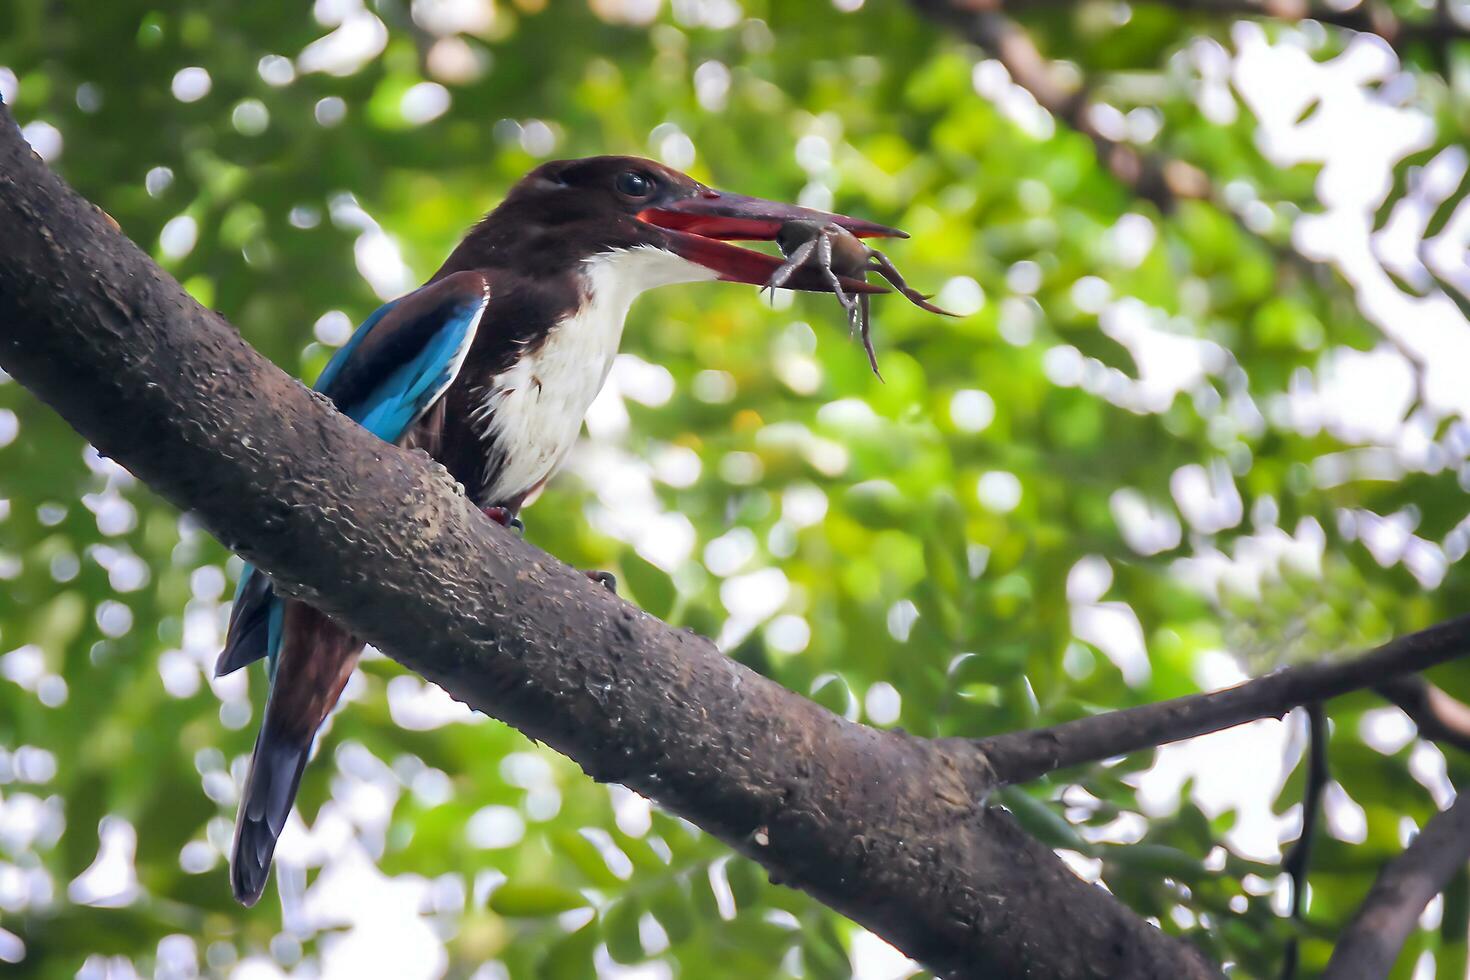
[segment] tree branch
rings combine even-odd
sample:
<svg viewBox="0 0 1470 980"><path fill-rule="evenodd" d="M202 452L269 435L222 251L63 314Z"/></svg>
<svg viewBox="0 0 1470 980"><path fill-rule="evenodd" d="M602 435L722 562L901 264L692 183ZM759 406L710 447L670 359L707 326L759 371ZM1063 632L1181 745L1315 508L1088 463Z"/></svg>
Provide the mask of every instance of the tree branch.
<svg viewBox="0 0 1470 980"><path fill-rule="evenodd" d="M192 509L221 540L269 573L283 592L306 599L452 695L574 758L595 779L621 782L676 812L948 978L1218 977L1193 947L1150 926L1101 888L1081 881L1046 847L1024 834L1006 811L981 803L994 784L982 757L964 740L930 741L847 722L723 656L709 641L664 625L483 518L436 463L377 440L254 352L220 316L198 306L174 281L45 168L0 105L0 364L96 445L177 506Z"/></svg>
<svg viewBox="0 0 1470 980"><path fill-rule="evenodd" d="M1378 36L1396 50L1404 43L1429 43L1440 53L1448 41L1470 38L1470 26L1457 21L1441 0L1437 0L1433 18L1405 21L1386 4L1369 0L1341 9L1308 0L1135 0L1135 5L1142 3L1208 16L1279 20L1286 22L1315 21L1325 25ZM1000 0L936 0L941 4L968 14L999 13L1009 7L1012 13L1019 14L1036 9L1072 4L1076 0L1021 0L1008 4Z"/></svg>
<svg viewBox="0 0 1470 980"><path fill-rule="evenodd" d="M1400 676L1375 685L1375 690L1402 710L1415 724L1421 737L1452 746L1463 751L1470 751L1470 707L1420 676Z"/></svg>
<svg viewBox="0 0 1470 980"><path fill-rule="evenodd" d="M1298 928L1304 919L1308 872L1324 794L1329 778L1327 749L1328 729L1325 712L1320 702L1305 706L1307 721L1307 768L1303 794L1302 825L1300 836L1286 854L1282 864L1291 881L1290 918ZM1282 980L1295 980L1299 963L1299 935L1294 932L1288 941L1283 959Z"/></svg>
<svg viewBox="0 0 1470 980"><path fill-rule="evenodd" d="M1383 868L1355 917L1344 930L1323 975L1324 980L1376 980L1388 976L1401 949L1429 901L1443 890L1470 857L1470 797L1460 794L1449 808L1433 817L1403 853Z"/></svg>
<svg viewBox="0 0 1470 980"><path fill-rule="evenodd" d="M1281 716L1294 707L1314 703L1360 689L1382 685L1388 679L1421 671L1470 652L1470 619L1468 615L1395 639L1356 659L1288 667L1227 689L1090 716L1047 728L1001 734L977 740L975 744L988 759L999 783L1027 782L1051 771L1210 733L1258 719Z"/></svg>
<svg viewBox="0 0 1470 980"><path fill-rule="evenodd" d="M1305 0L1155 0L1159 5L1210 16L1271 19L1290 22L1312 20L1326 25L1378 36L1397 50L1402 43L1425 42L1437 45L1452 39L1470 37L1470 30L1447 14L1438 14L1431 20L1404 21L1384 3L1362 2L1346 9L1338 9Z"/></svg>

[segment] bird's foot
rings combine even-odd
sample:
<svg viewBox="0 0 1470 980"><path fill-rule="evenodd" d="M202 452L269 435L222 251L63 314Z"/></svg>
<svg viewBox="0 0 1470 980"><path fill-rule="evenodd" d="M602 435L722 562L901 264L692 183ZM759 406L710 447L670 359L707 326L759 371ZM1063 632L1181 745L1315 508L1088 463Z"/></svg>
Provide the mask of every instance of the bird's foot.
<svg viewBox="0 0 1470 980"><path fill-rule="evenodd" d="M606 571L588 570L583 573L592 581L602 585L614 594L617 594L617 582L616 577L611 573Z"/></svg>
<svg viewBox="0 0 1470 980"><path fill-rule="evenodd" d="M808 261L814 248L814 239L798 245L788 252L783 244L783 253L787 255L786 261L773 272L759 292L771 291L773 303L775 289L782 287L796 271Z"/></svg>
<svg viewBox="0 0 1470 980"><path fill-rule="evenodd" d="M859 302L857 296L849 296L838 292L839 301L847 315L850 338L858 335L860 323L866 329L866 319L862 317Z"/></svg>
<svg viewBox="0 0 1470 980"><path fill-rule="evenodd" d="M786 282L797 267L788 261L773 272L764 285L760 286L758 290L758 296L770 293L770 300L774 305L776 289Z"/></svg>
<svg viewBox="0 0 1470 980"><path fill-rule="evenodd" d="M494 522L510 529L519 534L524 534L524 525L509 508L497 506L481 508L485 516Z"/></svg>

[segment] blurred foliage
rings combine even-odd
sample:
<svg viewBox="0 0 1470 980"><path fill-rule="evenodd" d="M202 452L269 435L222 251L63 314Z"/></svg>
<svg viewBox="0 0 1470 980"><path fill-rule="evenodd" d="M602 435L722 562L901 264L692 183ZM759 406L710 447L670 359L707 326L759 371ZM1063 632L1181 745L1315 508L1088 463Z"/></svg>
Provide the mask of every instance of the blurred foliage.
<svg viewBox="0 0 1470 980"><path fill-rule="evenodd" d="M529 538L571 564L616 569L631 597L672 621L718 637L735 658L847 715L928 735L980 736L1199 690L1230 663L1252 670L1362 646L1465 609L1466 424L1423 397L1385 409L1364 433L1292 409L1337 367L1366 350L1397 358L1336 275L1288 257L1296 215L1316 211L1314 166L1276 167L1257 151L1257 127L1220 74L1230 25L1154 4L1043 4L1027 22L1049 54L1077 65L1144 143L1202 166L1246 216L1198 203L1161 218L1098 167L1091 143L1042 116L977 53L936 32L900 3L658 0L322 0L309 4L169 0L81 4L12 0L0 7L0 93L62 174L284 369L311 379L350 324L433 271L460 233L538 158L618 151L659 156L718 186L837 209L905 227L914 237L889 249L910 280L971 315L942 321L891 299L876 303L875 333L886 383L874 380L832 301L702 285L661 291L635 307L613 384L572 467L526 515ZM656 960L678 977L850 976L873 951L852 926L701 835L492 721L462 714L386 659L369 659L323 739L300 798L310 835L288 832L266 900L253 911L232 904L222 858L263 692L259 678L208 679L238 564L202 531L97 455L16 385L0 383L0 956L6 976L269 975L273 968L359 975L575 978ZM1151 753L1007 791L1005 804L1133 907L1247 976L1273 976L1288 936L1301 933L1305 974L1314 974L1377 869L1435 809L1435 748L1369 738L1393 713L1365 694L1331 704L1333 796L1345 817L1317 847L1307 922L1282 919L1278 865L1225 846L1237 812L1203 801L1192 778L1144 808L1136 786ZM1370 98L1431 119L1427 148L1396 167L1378 222L1416 188L1417 167L1463 136L1465 58L1437 76L1439 52L1414 51L1411 92L1359 80ZM1469 903L1464 875L1400 964L1405 977L1423 952L1463 976ZM1343 53L1343 34L1273 25L1271 38L1323 62ZM1289 816L1301 795L1298 737L1273 809ZM1433 201L1422 234L1442 229L1463 188ZM1450 665L1434 679L1470 698L1470 666ZM1243 777L1279 760L1231 758Z"/></svg>

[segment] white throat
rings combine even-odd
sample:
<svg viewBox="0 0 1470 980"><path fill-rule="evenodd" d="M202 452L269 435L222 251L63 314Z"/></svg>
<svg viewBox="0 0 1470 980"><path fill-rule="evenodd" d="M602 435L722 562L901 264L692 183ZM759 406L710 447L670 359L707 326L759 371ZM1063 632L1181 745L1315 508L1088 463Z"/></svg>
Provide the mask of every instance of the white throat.
<svg viewBox="0 0 1470 980"><path fill-rule="evenodd" d="M489 502L508 501L540 487L555 472L575 442L585 414L605 382L619 348L627 312L639 293L658 286L717 279L715 271L649 245L597 254L584 262L582 273L583 305L552 326L542 345L527 352L512 367L493 378L472 418L494 450L487 466L503 452L504 463L488 494Z"/></svg>

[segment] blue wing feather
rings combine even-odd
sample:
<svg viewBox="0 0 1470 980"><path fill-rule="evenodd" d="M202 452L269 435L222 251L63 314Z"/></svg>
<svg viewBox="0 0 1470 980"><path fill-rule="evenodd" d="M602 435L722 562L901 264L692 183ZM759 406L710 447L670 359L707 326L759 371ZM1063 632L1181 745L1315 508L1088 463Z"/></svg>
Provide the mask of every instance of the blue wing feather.
<svg viewBox="0 0 1470 980"><path fill-rule="evenodd" d="M332 398L341 411L386 441L397 441L414 421L426 412L451 383L472 340L488 300L488 285L479 273L461 272L384 305L372 314L326 366L315 387Z"/></svg>
<svg viewBox="0 0 1470 980"><path fill-rule="evenodd" d="M397 442L451 385L472 343L489 300L489 285L480 273L459 272L385 304L368 317L326 365L314 387L332 399L340 411L386 442ZM266 656L271 677L280 647L284 601L274 593L268 579L246 564L238 585L226 643L215 667L218 676Z"/></svg>
<svg viewBox="0 0 1470 980"><path fill-rule="evenodd" d="M355 352L363 340L373 329L401 300L401 298L387 302L378 308L356 328L348 340L332 357L322 371L313 387L319 391L328 391L345 366L353 357Z"/></svg>

